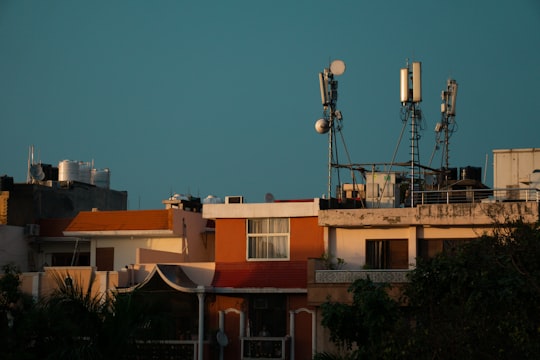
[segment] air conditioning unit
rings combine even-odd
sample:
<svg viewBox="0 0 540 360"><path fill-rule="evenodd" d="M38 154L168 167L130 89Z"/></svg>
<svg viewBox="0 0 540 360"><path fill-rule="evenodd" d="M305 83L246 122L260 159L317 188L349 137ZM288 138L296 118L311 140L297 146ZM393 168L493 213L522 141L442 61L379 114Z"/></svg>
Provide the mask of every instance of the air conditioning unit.
<svg viewBox="0 0 540 360"><path fill-rule="evenodd" d="M244 197L242 196L226 196L225 199L225 203L228 204L235 204L244 203Z"/></svg>
<svg viewBox="0 0 540 360"><path fill-rule="evenodd" d="M36 224L27 224L24 231L25 235L32 236L39 236L40 230L40 225Z"/></svg>

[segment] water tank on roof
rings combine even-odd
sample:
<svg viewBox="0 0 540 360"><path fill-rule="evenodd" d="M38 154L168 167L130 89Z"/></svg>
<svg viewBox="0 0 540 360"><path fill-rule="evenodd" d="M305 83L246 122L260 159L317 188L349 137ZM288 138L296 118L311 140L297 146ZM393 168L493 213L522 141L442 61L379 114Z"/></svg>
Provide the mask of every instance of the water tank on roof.
<svg viewBox="0 0 540 360"><path fill-rule="evenodd" d="M481 167L476 167L469 166L461 168L460 167L461 179L462 180L475 180L481 182L481 171L482 171Z"/></svg>
<svg viewBox="0 0 540 360"><path fill-rule="evenodd" d="M14 187L14 181L13 177L10 177L6 175L5 175L1 177L0 178L0 191L12 191Z"/></svg>
<svg viewBox="0 0 540 360"><path fill-rule="evenodd" d="M213 195L209 195L204 199L203 199L202 203L205 204L219 204L223 203L223 200L220 198Z"/></svg>
<svg viewBox="0 0 540 360"><path fill-rule="evenodd" d="M79 179L78 181L89 184L91 183L91 171L92 167L91 163L87 162L81 162L83 161L79 162Z"/></svg>
<svg viewBox="0 0 540 360"><path fill-rule="evenodd" d="M58 170L58 181L79 181L79 161L64 160L59 163Z"/></svg>
<svg viewBox="0 0 540 360"><path fill-rule="evenodd" d="M102 188L106 188L107 190L110 186L110 170L107 168L103 169L92 169L91 174L91 183L96 186Z"/></svg>

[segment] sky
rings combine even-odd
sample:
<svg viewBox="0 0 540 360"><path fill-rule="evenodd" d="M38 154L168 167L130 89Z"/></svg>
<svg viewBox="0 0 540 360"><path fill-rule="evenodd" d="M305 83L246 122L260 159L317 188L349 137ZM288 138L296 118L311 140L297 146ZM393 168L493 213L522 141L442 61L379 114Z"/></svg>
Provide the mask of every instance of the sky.
<svg viewBox="0 0 540 360"><path fill-rule="evenodd" d="M441 150L435 152L435 124L441 120L440 95L450 77L459 83L455 119L457 127L449 142L450 167L480 166L487 185L492 185L493 149L540 148L540 118L538 111L540 92L540 4L537 0L497 1L397 1L329 1L307 0L244 1L50 0L0 0L0 175L13 176L15 183L26 182L29 147L34 146L34 160L57 166L61 160L93 161L96 169L110 168L110 188L128 192L128 209L163 209L162 201L175 193L204 197L244 196L245 202L264 202L267 192L282 200L321 197L328 189L328 137L314 131L314 122L322 116L318 74L336 58L344 61L347 69L339 78L338 108L343 114L341 134L347 147L339 160L363 164L409 161L409 138L400 136L403 127L399 94L399 72L408 62L422 62L422 119L419 144L420 163L441 166Z"/></svg>

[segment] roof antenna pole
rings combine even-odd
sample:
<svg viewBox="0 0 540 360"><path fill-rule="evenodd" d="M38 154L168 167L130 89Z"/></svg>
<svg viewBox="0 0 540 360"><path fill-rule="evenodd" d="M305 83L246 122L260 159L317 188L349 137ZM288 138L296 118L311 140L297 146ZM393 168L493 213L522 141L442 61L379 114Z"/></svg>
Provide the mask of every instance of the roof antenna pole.
<svg viewBox="0 0 540 360"><path fill-rule="evenodd" d="M419 177L419 166L418 139L417 125L416 121L420 114L419 104L422 100L421 83L421 62L412 62L412 70L407 59L406 67L400 70L400 99L402 106L408 110L406 113L411 115L411 146L410 153L411 157L410 170L410 183L409 194L411 207L414 207L415 178Z"/></svg>
<svg viewBox="0 0 540 360"><path fill-rule="evenodd" d="M329 68L325 68L319 75L320 92L321 96L321 102L323 106L323 117L315 122L315 127L316 131L321 134L328 133L328 171L327 196L329 201L331 201L332 195L332 171L335 148L335 130L339 130L340 126L336 120L341 121L343 116L340 111L336 109L338 94L338 81L334 80L334 76L338 76L343 74L345 70L345 63L341 60L335 60L331 63Z"/></svg>

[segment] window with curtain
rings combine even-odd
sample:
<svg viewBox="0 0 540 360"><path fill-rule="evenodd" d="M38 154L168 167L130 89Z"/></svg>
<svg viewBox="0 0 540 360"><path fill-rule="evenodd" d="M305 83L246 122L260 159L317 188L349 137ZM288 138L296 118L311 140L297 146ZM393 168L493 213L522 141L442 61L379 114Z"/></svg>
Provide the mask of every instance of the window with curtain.
<svg viewBox="0 0 540 360"><path fill-rule="evenodd" d="M247 219L247 237L248 259L255 260L289 259L289 218L257 218L257 219Z"/></svg>
<svg viewBox="0 0 540 360"><path fill-rule="evenodd" d="M392 240L366 240L366 266L371 269L408 269L408 244L407 239L394 239Z"/></svg>

